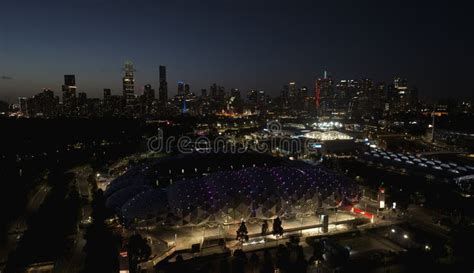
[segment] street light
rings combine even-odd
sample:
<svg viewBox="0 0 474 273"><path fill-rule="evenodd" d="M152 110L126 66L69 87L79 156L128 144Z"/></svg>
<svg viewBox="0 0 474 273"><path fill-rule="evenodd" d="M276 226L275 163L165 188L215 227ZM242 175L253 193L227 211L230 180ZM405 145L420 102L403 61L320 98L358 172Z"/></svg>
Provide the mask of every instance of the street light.
<svg viewBox="0 0 474 273"><path fill-rule="evenodd" d="M397 231L395 229L391 229L391 232L394 233Z"/></svg>
<svg viewBox="0 0 474 273"><path fill-rule="evenodd" d="M404 239L408 239L408 235L406 234L404 234L403 237Z"/></svg>

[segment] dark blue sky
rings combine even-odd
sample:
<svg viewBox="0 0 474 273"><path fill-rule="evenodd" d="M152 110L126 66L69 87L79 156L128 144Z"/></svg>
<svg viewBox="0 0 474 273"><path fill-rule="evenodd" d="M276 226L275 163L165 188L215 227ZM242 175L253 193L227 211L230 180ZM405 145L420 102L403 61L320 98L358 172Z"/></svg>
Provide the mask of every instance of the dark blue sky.
<svg viewBox="0 0 474 273"><path fill-rule="evenodd" d="M215 82L229 88L235 87L244 90L254 88L263 89L272 94L277 94L285 82L296 81L300 84L312 86L315 78L326 68L336 79L369 77L377 81L388 81L395 75L407 77L411 85L417 85L423 97L471 97L474 92L473 77L473 24L467 3L452 1L439 2L389 1L336 1L196 0L87 0L77 1L57 0L25 1L2 0L0 10L0 76L7 76L13 79L0 78L0 99L10 98L37 93L44 87L52 88L58 95L64 74L76 74L78 89L97 97L103 88L112 88L113 94L121 94L121 68L127 59L135 63L138 94L144 84L149 83L158 88L158 65L167 65L170 94L175 92L175 82L182 80L190 84L192 91L197 92Z"/></svg>

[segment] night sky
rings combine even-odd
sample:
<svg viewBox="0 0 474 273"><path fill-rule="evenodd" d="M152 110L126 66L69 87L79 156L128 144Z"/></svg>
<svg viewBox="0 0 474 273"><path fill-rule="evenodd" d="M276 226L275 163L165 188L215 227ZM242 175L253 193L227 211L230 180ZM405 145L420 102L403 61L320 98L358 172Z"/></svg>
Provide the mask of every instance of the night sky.
<svg viewBox="0 0 474 273"><path fill-rule="evenodd" d="M467 1L436 1L411 3L415 1L334 1L196 0L147 1L143 0L87 0L77 1L57 0L25 1L2 0L0 10L0 99L14 101L16 97L36 94L44 87L52 88L59 96L64 74L75 74L79 91L84 91L93 97L101 96L103 88L112 88L113 94L121 94L121 69L125 60L133 60L136 70L137 93L141 93L142 85L150 83L158 90L158 65L167 65L169 92L174 95L178 79L189 83L193 92L200 93L200 88L207 88L215 82L228 88L238 88L244 91L251 89L263 89L273 95L278 94L286 82L291 81L312 87L315 79L326 69L337 79L366 78L388 82L395 76L407 77L410 85L418 86L422 97L472 97L474 92L473 77L473 56L474 36L471 10Z"/></svg>

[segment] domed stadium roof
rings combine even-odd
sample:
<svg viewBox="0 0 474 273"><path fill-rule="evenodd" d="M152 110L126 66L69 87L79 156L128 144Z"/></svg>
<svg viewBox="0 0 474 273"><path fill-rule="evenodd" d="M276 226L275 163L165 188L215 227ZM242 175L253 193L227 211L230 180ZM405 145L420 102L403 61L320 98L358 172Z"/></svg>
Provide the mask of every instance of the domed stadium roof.
<svg viewBox="0 0 474 273"><path fill-rule="evenodd" d="M219 171L194 177L185 177L164 187L156 186L152 167L142 165L134 168L111 183L106 192L108 207L114 209L124 221L129 223L134 220L153 219L172 225L196 225L211 221L220 222L231 222L252 217L263 218L269 218L279 215L305 213L314 212L328 197L333 202L345 199L351 199L357 197L357 189L354 183L346 178L324 168L305 164L289 164L269 167L248 167L232 170Z"/></svg>

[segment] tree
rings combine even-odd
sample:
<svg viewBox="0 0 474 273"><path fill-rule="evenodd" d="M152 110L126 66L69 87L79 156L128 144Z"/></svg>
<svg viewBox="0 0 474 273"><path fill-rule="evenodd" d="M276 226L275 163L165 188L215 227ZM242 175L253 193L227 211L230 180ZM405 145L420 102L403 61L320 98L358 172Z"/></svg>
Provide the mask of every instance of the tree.
<svg viewBox="0 0 474 273"><path fill-rule="evenodd" d="M289 271L290 263L290 253L287 247L282 244L278 245L276 256L276 261L277 267L281 270L279 271L287 272L291 272Z"/></svg>
<svg viewBox="0 0 474 273"><path fill-rule="evenodd" d="M266 248L264 251L264 257L262 267L260 271L262 273L273 273L274 271L274 266L272 257L270 253Z"/></svg>
<svg viewBox="0 0 474 273"><path fill-rule="evenodd" d="M254 252L252 252L252 253L249 260L251 265L252 265L253 269L254 268L258 265L259 261L259 256Z"/></svg>
<svg viewBox="0 0 474 273"><path fill-rule="evenodd" d="M245 221L242 221L237 231L237 234L236 239L240 241L240 242L247 241L248 241L249 238L247 234L248 234L248 232L247 228L245 224Z"/></svg>
<svg viewBox="0 0 474 273"><path fill-rule="evenodd" d="M268 232L268 224L267 220L264 220L263 224L262 222L261 231L261 236L266 236Z"/></svg>
<svg viewBox="0 0 474 273"><path fill-rule="evenodd" d="M104 223L106 216L105 199L101 190L94 193L94 198L91 205L92 207L92 214L93 222L87 229L85 235L86 243L84 250L86 253L86 259L84 265L84 273L93 272L117 272L119 268L118 255L118 246L120 245L120 241Z"/></svg>
<svg viewBox="0 0 474 273"><path fill-rule="evenodd" d="M241 249L238 249L234 251L233 258L231 263L232 271L234 273L244 273L245 271L245 265L247 261L247 258L245 254Z"/></svg>
<svg viewBox="0 0 474 273"><path fill-rule="evenodd" d="M323 259L324 250L324 246L322 242L320 240L316 240L311 243L311 247L313 248L313 254L310 259L310 262L313 263L316 261L322 261Z"/></svg>
<svg viewBox="0 0 474 273"><path fill-rule="evenodd" d="M93 199L91 203L92 212L91 214L91 218L92 216L94 222L99 222L103 223L107 217L108 215L108 211L105 205L106 200L103 192L100 188L99 190L95 191L93 195Z"/></svg>
<svg viewBox="0 0 474 273"><path fill-rule="evenodd" d="M273 220L273 232L272 230L273 235L278 236L282 236L283 234L283 230L281 218L277 217Z"/></svg>
<svg viewBox="0 0 474 273"><path fill-rule="evenodd" d="M130 270L131 272L135 272L135 270L139 262L147 260L150 257L151 253L151 249L147 242L145 238L144 238L139 234L133 234L129 239L128 245L127 247L130 266Z"/></svg>
<svg viewBox="0 0 474 273"><path fill-rule="evenodd" d="M300 246L299 245L296 249L296 260L294 264L294 266L295 272L299 272L303 273L307 272L308 261L306 259L304 255L303 248Z"/></svg>
<svg viewBox="0 0 474 273"><path fill-rule="evenodd" d="M221 259L219 263L219 271L217 272L224 273L228 273L230 272L229 265L227 258L223 258L225 259ZM181 271L184 272L186 271Z"/></svg>

